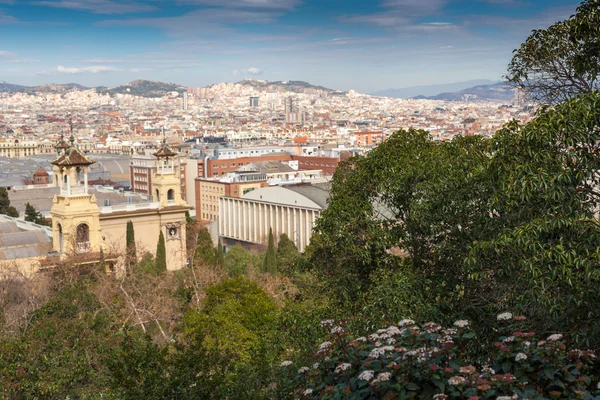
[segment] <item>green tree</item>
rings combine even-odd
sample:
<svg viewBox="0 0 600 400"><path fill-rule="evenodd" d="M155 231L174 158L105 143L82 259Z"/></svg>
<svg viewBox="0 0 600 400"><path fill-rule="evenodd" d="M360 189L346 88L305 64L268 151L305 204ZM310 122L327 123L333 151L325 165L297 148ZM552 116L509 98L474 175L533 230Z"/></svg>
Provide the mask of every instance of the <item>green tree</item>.
<svg viewBox="0 0 600 400"><path fill-rule="evenodd" d="M48 226L48 224L42 214L38 211L28 202L27 204L26 202L25 213L25 218L24 216L25 221L27 221L42 225Z"/></svg>
<svg viewBox="0 0 600 400"><path fill-rule="evenodd" d="M288 275L292 273L294 269L295 264L299 256L299 253L294 243L289 238L284 232L280 236L277 246L277 253L276 257L277 265L277 271Z"/></svg>
<svg viewBox="0 0 600 400"><path fill-rule="evenodd" d="M128 264L131 265L135 264L137 261L136 249L134 229L133 222L128 220L126 230L126 249Z"/></svg>
<svg viewBox="0 0 600 400"><path fill-rule="evenodd" d="M10 200L6 188L2 187L0 187L0 214L4 214L9 216L12 217L17 218L19 215L18 211L12 206L10 204Z"/></svg>
<svg viewBox="0 0 600 400"><path fill-rule="evenodd" d="M164 236L161 229L159 236L156 253L155 262L155 273L159 274L167 270L166 250Z"/></svg>
<svg viewBox="0 0 600 400"><path fill-rule="evenodd" d="M230 276L234 277L246 274L250 265L252 264L252 255L246 250L240 246L232 246L224 256L224 266Z"/></svg>
<svg viewBox="0 0 600 400"><path fill-rule="evenodd" d="M225 256L223 251L223 247L221 241L219 237L217 246L215 256L216 254L216 259L217 265L222 266L226 265L225 264Z"/></svg>
<svg viewBox="0 0 600 400"><path fill-rule="evenodd" d="M196 246L196 251L195 255L196 259L201 260L209 265L215 265L216 263L215 250L213 244L212 239L209 232L207 228L203 227L198 230Z"/></svg>
<svg viewBox="0 0 600 400"><path fill-rule="evenodd" d="M572 97L580 93L587 93L600 89L600 84L598 80L600 76L600 25L600 0L586 0L577 8L577 13L566 20L555 23L546 29L535 30L520 47L514 51L514 55L508 67L506 78L509 84L524 91L532 99L545 104L554 104Z"/></svg>
<svg viewBox="0 0 600 400"><path fill-rule="evenodd" d="M273 274L277 274L277 263L275 247L273 233L270 227L268 241L268 246L264 261L263 267L263 271Z"/></svg>

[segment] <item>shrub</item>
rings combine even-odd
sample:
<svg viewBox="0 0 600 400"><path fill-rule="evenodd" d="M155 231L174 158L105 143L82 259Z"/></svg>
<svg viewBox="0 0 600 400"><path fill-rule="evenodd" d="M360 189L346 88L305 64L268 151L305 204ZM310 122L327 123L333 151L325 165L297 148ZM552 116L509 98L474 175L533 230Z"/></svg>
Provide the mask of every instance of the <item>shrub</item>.
<svg viewBox="0 0 600 400"><path fill-rule="evenodd" d="M589 350L568 349L561 334L554 334L544 340L537 338L534 332L520 331L519 326L524 317L513 317L509 312L498 316L500 337L489 349L482 349L481 357L467 356L466 346L477 341L468 321L456 321L452 328L443 328L440 324L429 322L420 327L411 320L405 320L370 335L352 339L343 324L336 325L333 320L324 321L320 324L328 331L328 337L315 354L316 362L311 366L294 366L289 360L281 363L282 372L289 377L281 385L289 389L288 395L297 398L325 399L343 397L353 399L382 398L390 399L401 398L447 399L456 398L482 399L495 398L499 399L596 398L600 392L590 375L596 359L594 352Z"/></svg>

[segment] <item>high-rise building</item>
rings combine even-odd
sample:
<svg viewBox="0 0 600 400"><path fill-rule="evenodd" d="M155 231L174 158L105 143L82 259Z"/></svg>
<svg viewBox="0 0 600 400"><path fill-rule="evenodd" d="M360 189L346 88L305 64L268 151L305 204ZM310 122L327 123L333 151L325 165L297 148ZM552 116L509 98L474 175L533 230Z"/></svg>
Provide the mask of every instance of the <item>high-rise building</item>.
<svg viewBox="0 0 600 400"><path fill-rule="evenodd" d="M189 93L185 92L183 94L183 107L184 111L187 111L188 109L188 94Z"/></svg>
<svg viewBox="0 0 600 400"><path fill-rule="evenodd" d="M259 106L259 97L256 97L252 96L254 97L250 97L249 101L250 103L250 107L255 107L255 108Z"/></svg>

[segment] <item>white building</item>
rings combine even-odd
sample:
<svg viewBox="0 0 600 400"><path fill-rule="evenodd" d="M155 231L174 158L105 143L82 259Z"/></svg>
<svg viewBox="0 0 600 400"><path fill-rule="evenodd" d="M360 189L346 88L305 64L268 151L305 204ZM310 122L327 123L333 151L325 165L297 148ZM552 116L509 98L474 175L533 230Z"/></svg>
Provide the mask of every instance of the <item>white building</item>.
<svg viewBox="0 0 600 400"><path fill-rule="evenodd" d="M219 201L219 234L225 244L231 245L247 243L260 244L267 244L269 231L271 227L276 241L283 232L295 243L299 251L303 252L310 241L315 223L320 214L326 207L329 194L329 184L315 184L313 185L298 185L282 187L265 187L249 192L240 198L226 197L221 197Z"/></svg>

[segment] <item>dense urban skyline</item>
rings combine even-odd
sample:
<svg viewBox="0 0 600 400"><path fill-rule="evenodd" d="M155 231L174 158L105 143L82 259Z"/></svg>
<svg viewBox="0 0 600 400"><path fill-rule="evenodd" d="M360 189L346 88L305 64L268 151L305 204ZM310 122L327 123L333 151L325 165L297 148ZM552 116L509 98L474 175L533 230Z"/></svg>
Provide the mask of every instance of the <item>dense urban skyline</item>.
<svg viewBox="0 0 600 400"><path fill-rule="evenodd" d="M333 88L368 93L388 88L454 82L475 79L501 79L513 49L524 40L532 29L543 28L574 13L578 1L560 0L421 0L335 1L297 0L178 0L170 1L56 0L40 1L0 0L0 79L11 83L30 84L75 82L92 86L100 85L115 86L137 78L167 81L198 87L213 83L251 78L271 80L303 80Z"/></svg>

